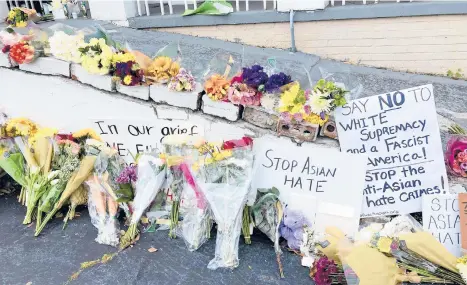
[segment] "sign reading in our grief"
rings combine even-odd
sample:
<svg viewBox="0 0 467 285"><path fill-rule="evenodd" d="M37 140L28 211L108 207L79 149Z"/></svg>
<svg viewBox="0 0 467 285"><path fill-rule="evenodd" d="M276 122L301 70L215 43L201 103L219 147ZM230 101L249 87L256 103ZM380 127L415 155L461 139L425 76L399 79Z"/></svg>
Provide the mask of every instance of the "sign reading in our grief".
<svg viewBox="0 0 467 285"><path fill-rule="evenodd" d="M93 128L102 138L106 142L117 150L121 156L124 156L128 161L132 162L132 155L161 148L161 143L164 137L171 135L187 135L191 136L204 135L204 127L198 124L187 121L181 122L162 120L158 119L154 120L138 120L116 119L97 119L93 121Z"/></svg>
<svg viewBox="0 0 467 285"><path fill-rule="evenodd" d="M320 230L324 230L325 226L338 226L345 232L351 235L358 231L358 227L362 201L361 196L361 190L364 186L365 168L366 160L364 156L342 153L335 149L324 148L313 145L306 145L299 147L289 141L281 140L268 136L255 140L255 160L252 187L257 189L276 187L280 192L280 199L291 209L297 210Z"/></svg>
<svg viewBox="0 0 467 285"><path fill-rule="evenodd" d="M437 194L433 195L426 195L422 197L423 205L422 209L423 213L423 226L424 230L429 232L455 256L460 257L461 253L460 246L461 248L459 205L457 194Z"/></svg>
<svg viewBox="0 0 467 285"><path fill-rule="evenodd" d="M368 160L367 164L366 185L363 190L364 195L362 217L420 212L422 205L421 199L424 195L448 193L448 182L446 173L434 99L433 88L431 84L417 87L350 101L344 106L336 111L336 119L341 151L351 153L366 155Z"/></svg>

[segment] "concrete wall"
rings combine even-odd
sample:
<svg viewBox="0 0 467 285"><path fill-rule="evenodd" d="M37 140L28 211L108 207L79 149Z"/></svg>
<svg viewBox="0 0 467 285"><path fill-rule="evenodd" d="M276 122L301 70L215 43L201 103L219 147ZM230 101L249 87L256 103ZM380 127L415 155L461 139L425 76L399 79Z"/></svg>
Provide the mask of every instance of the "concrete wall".
<svg viewBox="0 0 467 285"><path fill-rule="evenodd" d="M444 15L442 16L430 16L327 21L299 22L295 24L295 35L296 45L299 51L315 54L322 57L377 67L389 68L394 70L433 74L445 74L449 70L456 70L460 68L467 73L467 30L463 28L467 23L467 15ZM263 24L231 25L196 27L161 28L157 30L162 31L214 38L251 45L284 49L290 48L290 28L288 23L267 23Z"/></svg>

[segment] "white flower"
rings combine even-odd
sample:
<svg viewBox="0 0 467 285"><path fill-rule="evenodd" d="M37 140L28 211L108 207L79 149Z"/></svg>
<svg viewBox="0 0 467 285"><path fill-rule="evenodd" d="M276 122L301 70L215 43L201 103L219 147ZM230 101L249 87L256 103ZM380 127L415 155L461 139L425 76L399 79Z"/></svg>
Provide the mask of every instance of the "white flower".
<svg viewBox="0 0 467 285"><path fill-rule="evenodd" d="M49 183L53 186L57 184L60 180L59 179L55 179L53 180Z"/></svg>
<svg viewBox="0 0 467 285"><path fill-rule="evenodd" d="M261 98L261 106L269 110L274 110L278 107L280 98L279 97L272 94L264 94Z"/></svg>
<svg viewBox="0 0 467 285"><path fill-rule="evenodd" d="M30 173L34 175L39 173L40 172L40 168L36 166L31 166L30 171Z"/></svg>
<svg viewBox="0 0 467 285"><path fill-rule="evenodd" d="M49 181L53 179L58 176L58 174L61 172L57 170L50 172L47 177L47 181L48 179Z"/></svg>
<svg viewBox="0 0 467 285"><path fill-rule="evenodd" d="M374 234L381 231L383 229L383 225L382 224L374 223L366 227L365 227L358 232L355 237L355 242L368 243L370 242Z"/></svg>
<svg viewBox="0 0 467 285"><path fill-rule="evenodd" d="M80 33L76 35L69 35L61 31L56 31L53 36L49 38L50 47L50 51L53 56L64 61L76 63L80 63L81 59L80 60L81 55L78 48L84 44L84 34Z"/></svg>
<svg viewBox="0 0 467 285"><path fill-rule="evenodd" d="M324 94L318 90L313 90L310 95L309 102L310 108L311 106L311 111L316 114L320 114L322 112L329 113L331 109L331 105L333 100L324 98L328 95Z"/></svg>
<svg viewBox="0 0 467 285"><path fill-rule="evenodd" d="M463 280L467 282L467 264L462 263L458 263L457 265L456 263L456 267L461 275L463 279Z"/></svg>
<svg viewBox="0 0 467 285"><path fill-rule="evenodd" d="M410 219L406 216L398 216L389 222L385 224L384 228L383 229L380 233L381 236L385 236L393 238L394 237L398 237L399 235L413 232L417 231L417 229L411 219Z"/></svg>

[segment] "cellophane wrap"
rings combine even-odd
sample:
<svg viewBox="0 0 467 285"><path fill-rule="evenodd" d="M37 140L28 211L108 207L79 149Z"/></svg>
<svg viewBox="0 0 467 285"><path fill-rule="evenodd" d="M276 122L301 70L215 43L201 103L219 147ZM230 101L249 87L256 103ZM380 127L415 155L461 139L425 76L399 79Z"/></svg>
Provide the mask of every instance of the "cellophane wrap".
<svg viewBox="0 0 467 285"><path fill-rule="evenodd" d="M98 234L95 240L97 243L113 246L117 246L119 242L119 226L117 218L118 203L108 194L95 175L92 174L85 183L87 186L89 191L88 206L89 215L92 223L98 230Z"/></svg>
<svg viewBox="0 0 467 285"><path fill-rule="evenodd" d="M180 167L184 175L184 184L181 199L182 202L180 208L181 215L183 219L177 230L177 235L183 238L189 251L194 251L201 247L209 238L213 222L210 210L209 210L206 198L195 181L190 168L189 168L187 162Z"/></svg>
<svg viewBox="0 0 467 285"><path fill-rule="evenodd" d="M136 194L133 203L133 211L131 219L131 224L137 224L144 212L149 206L161 189L166 179L166 167L163 160L150 154L144 154L138 158L138 179L136 183Z"/></svg>
<svg viewBox="0 0 467 285"><path fill-rule="evenodd" d="M251 179L253 155L250 147L231 149L232 156L218 161L201 165L196 180L207 199L214 218L217 224L217 231L215 257L208 264L208 269L216 269L220 267L233 268L239 266L238 251L238 246L242 222L242 212L246 201Z"/></svg>

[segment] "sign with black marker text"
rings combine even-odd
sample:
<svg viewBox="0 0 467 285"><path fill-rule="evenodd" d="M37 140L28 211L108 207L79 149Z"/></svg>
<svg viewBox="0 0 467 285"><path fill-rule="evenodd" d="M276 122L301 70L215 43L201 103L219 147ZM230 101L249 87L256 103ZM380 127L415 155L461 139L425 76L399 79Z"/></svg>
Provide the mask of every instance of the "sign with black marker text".
<svg viewBox="0 0 467 285"><path fill-rule="evenodd" d="M425 195L423 198L423 205L422 209L423 215L423 229L428 232L429 232L454 255L457 257L461 257L461 252L460 221L458 195L456 194L437 194L433 195Z"/></svg>
<svg viewBox="0 0 467 285"><path fill-rule="evenodd" d="M422 210L422 196L427 195L448 193L448 184L439 129L432 84L416 87L354 100L335 111L336 121L339 139L342 152L359 154L367 156L367 165L366 184L363 190L363 204L362 217L402 214L417 212Z"/></svg>
<svg viewBox="0 0 467 285"><path fill-rule="evenodd" d="M255 140L254 144L255 152L255 160L252 187L258 189L276 187L280 192L281 201L293 209L298 210L321 232L328 226L337 226L347 234L352 235L358 230L359 220L361 212L362 194L361 190L364 186L365 168L366 161L365 157L340 152L336 149L326 148L307 144L300 147L290 141L278 139L270 136L266 136Z"/></svg>
<svg viewBox="0 0 467 285"><path fill-rule="evenodd" d="M201 124L192 123L188 121L171 121L158 119L152 120L107 119L97 119L92 121L93 128L109 146L114 147L127 162L133 162L133 158L136 154L157 149L161 149L161 143L164 137L171 135L179 135L200 136L204 136L204 128Z"/></svg>

